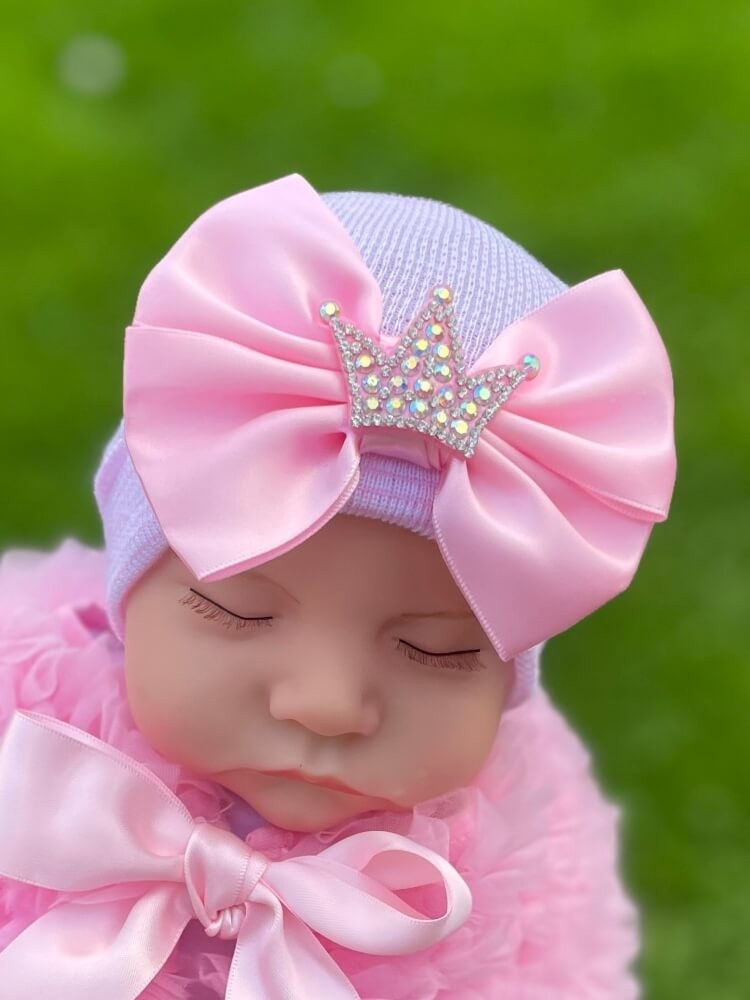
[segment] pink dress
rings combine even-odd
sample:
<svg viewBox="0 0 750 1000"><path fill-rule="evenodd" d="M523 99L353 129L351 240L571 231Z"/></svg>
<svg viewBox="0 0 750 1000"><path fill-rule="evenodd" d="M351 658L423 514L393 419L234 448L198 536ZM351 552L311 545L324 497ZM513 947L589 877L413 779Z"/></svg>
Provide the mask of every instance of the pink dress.
<svg viewBox="0 0 750 1000"><path fill-rule="evenodd" d="M414 808L411 813L371 813L320 833L302 834L271 826L228 791L161 757L142 737L131 716L125 694L122 646L109 629L104 609L105 554L68 537L54 552L11 549L0 558L0 736L16 707L46 713L85 730L147 765L182 800L193 816L204 816L232 831L274 860L299 854L316 854L335 839L369 828L393 830L441 853L456 867L471 889L474 909L466 923L446 939L416 954L393 957L371 956L322 942L364 1000L631 1000L641 995L631 968L639 943L638 914L621 883L618 852L619 811L600 791L592 775L587 750L543 691L503 718L490 757L473 784ZM171 957L140 997L146 1000L223 1000L234 941L208 937L197 919L190 922ZM57 893L0 877L0 952L59 897Z"/></svg>

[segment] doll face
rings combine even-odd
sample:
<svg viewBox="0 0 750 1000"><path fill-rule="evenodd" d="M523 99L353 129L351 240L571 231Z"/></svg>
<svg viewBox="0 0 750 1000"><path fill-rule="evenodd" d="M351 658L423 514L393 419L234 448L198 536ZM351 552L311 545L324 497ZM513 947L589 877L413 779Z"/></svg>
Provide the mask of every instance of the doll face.
<svg viewBox="0 0 750 1000"><path fill-rule="evenodd" d="M199 582L170 548L132 588L126 605L125 666L128 698L135 721L146 738L163 755L236 792L268 822L290 830L317 831L369 810L404 809L468 783L481 767L491 748L511 683L511 665L501 662L450 574L435 543L408 530L373 519L339 514L298 547L261 565L218 582ZM303 780L304 775L337 780L355 791L346 791ZM265 771L289 771L298 776L268 775Z"/></svg>

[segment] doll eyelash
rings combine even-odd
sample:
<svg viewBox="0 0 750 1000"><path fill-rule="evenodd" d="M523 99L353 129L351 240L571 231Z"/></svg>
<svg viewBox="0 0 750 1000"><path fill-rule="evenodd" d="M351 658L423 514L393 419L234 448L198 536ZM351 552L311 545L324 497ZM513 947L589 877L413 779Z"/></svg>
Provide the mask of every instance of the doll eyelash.
<svg viewBox="0 0 750 1000"><path fill-rule="evenodd" d="M249 628L270 626L271 617L256 618L239 616L208 599L204 598L191 588L190 593L180 600L181 604L192 607L194 611L209 620L219 620L227 627L234 625L236 631ZM472 672L485 668L478 661L476 653L472 651L463 655L472 659L451 658L451 654L429 654L407 643L403 640L398 640L397 647L403 650L407 657L418 662L444 669L452 669Z"/></svg>
<svg viewBox="0 0 750 1000"><path fill-rule="evenodd" d="M455 657L451 658L451 654L430 654L410 645L403 640L398 640L398 648L403 649L408 658L422 663L440 668L473 672L479 670L485 669L483 664L479 663L476 653L472 651L462 655L468 659L463 659Z"/></svg>
<svg viewBox="0 0 750 1000"><path fill-rule="evenodd" d="M236 632L249 628L266 627L270 626L270 618L263 617L259 618L243 617L233 613L212 601L201 596L191 588L191 592L180 600L181 604L192 607L194 611L209 620L218 620L228 628L234 626Z"/></svg>

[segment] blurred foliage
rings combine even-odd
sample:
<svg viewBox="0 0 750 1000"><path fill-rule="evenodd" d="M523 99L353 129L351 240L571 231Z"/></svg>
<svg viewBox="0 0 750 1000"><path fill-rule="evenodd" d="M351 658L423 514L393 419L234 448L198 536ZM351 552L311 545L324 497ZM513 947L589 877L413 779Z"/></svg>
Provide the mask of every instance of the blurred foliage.
<svg viewBox="0 0 750 1000"><path fill-rule="evenodd" d="M0 367L0 546L50 547L67 535L102 544L90 482L104 446L121 413L122 337L146 273L197 214L225 196L291 172L301 172L319 191L353 189L420 194L453 203L504 230L570 285L611 267L623 267L655 317L671 355L676 383L679 474L671 518L656 528L636 581L627 593L551 644L546 655L547 686L590 744L603 786L624 807L624 874L642 906L645 947L640 972L653 1000L741 1000L750 994L750 779L747 766L750 695L746 628L749 468L748 205L750 197L750 8L745 0L707 4L662 3L512 2L343 4L328 0L247 2L39 0L33 5L6 0L0 50L2 106L2 363Z"/></svg>

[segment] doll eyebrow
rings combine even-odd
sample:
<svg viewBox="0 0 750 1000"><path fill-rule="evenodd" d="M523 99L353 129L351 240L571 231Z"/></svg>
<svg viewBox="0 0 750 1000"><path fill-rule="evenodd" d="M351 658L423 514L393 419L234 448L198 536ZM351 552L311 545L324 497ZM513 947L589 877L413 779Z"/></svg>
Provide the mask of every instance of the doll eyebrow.
<svg viewBox="0 0 750 1000"><path fill-rule="evenodd" d="M474 618L473 612L438 611L430 613L406 613L400 614L394 617L393 621L408 621L433 619L456 620L468 620ZM251 571L253 577L279 588L296 603L300 602L279 583L268 577L256 570Z"/></svg>
<svg viewBox="0 0 750 1000"><path fill-rule="evenodd" d="M298 599L288 591L281 584L260 572L256 570L249 571L253 579L257 579L261 581L272 585L283 591L288 597L296 603L299 603Z"/></svg>

